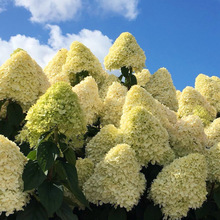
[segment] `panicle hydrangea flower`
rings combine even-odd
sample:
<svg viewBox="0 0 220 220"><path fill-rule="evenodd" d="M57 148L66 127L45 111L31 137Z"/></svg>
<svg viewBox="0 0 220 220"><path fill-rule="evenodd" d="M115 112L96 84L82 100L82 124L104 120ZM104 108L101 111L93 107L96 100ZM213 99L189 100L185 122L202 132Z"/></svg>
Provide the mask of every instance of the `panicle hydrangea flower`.
<svg viewBox="0 0 220 220"><path fill-rule="evenodd" d="M194 153L175 160L169 165L164 167L157 177L153 182L150 190L149 197L153 200L155 204L159 204L162 208L162 210L165 219L176 220L182 219L182 217L185 217L190 208L195 209L201 207L206 198L207 193L206 189L207 167L206 160L204 156L198 153Z"/></svg>
<svg viewBox="0 0 220 220"><path fill-rule="evenodd" d="M76 138L86 132L86 124L85 117L79 102L77 95L72 91L72 87L68 84L64 82L57 82L48 89L46 93L39 98L36 104L31 107L28 112L26 118L27 122L24 127L20 134L20 141L27 140L32 147L36 145L39 138L43 134L57 127L59 132L63 133L69 139L76 141L79 140Z"/></svg>
<svg viewBox="0 0 220 220"><path fill-rule="evenodd" d="M146 58L144 52L137 43L135 37L131 34L128 32L124 32L117 38L112 46L109 50L109 54L105 57L104 62L105 68L109 70L119 69L124 66L128 68L132 67L135 72L141 71L145 65L145 62Z"/></svg>
<svg viewBox="0 0 220 220"><path fill-rule="evenodd" d="M82 81L71 89L75 92L78 96L81 106L85 114L87 124L92 124L97 121L98 117L99 116L101 112L103 107L103 103L99 96L98 89L98 87L93 77L92 76L88 76Z"/></svg>
<svg viewBox="0 0 220 220"><path fill-rule="evenodd" d="M105 126L89 141L89 142L86 147L86 157L87 157L92 160L94 164L96 164L101 161L108 151L113 147L118 144L122 143L123 139L123 136L120 130L115 127L114 125L110 124Z"/></svg>
<svg viewBox="0 0 220 220"><path fill-rule="evenodd" d="M215 119L217 113L215 108L208 103L204 96L203 96L196 90L192 87L187 86L182 92L179 102L179 106L178 113L179 117L181 117L189 115L198 115L201 119L203 123L205 126Z"/></svg>
<svg viewBox="0 0 220 220"><path fill-rule="evenodd" d="M104 100L105 96L106 97L108 90L109 86L110 86L115 82L119 82L120 84L120 81L117 76L113 75L115 74L109 74L111 75L107 75L106 79L103 82L100 87L99 93L100 97Z"/></svg>
<svg viewBox="0 0 220 220"><path fill-rule="evenodd" d="M123 114L121 118L124 122L126 120L127 116L127 114L133 107L138 106L142 106L144 107L156 117L162 124L165 128L167 128L169 124L169 122L164 112L167 112L163 109L162 108L162 104L157 101L157 100L153 98L151 94L149 93L143 88L138 85L135 85L131 87L131 88L127 93L125 100L125 103L123 107Z"/></svg>
<svg viewBox="0 0 220 220"><path fill-rule="evenodd" d="M0 214L5 211L7 216L14 213L16 211L23 210L23 208L29 201L29 196L27 192L23 192L23 184L22 175L24 167L27 161L25 157L20 151L19 147L15 143L11 141L7 138L0 134L0 192Z"/></svg>
<svg viewBox="0 0 220 220"><path fill-rule="evenodd" d="M205 128L205 132L207 136L208 140L208 147L212 147L215 144L219 142L220 142L220 118L218 118L214 120L210 125Z"/></svg>
<svg viewBox="0 0 220 220"><path fill-rule="evenodd" d="M143 86L143 87L145 86L147 82L149 82L151 75L148 69L143 69L142 71L135 73L134 74L137 80L137 85Z"/></svg>
<svg viewBox="0 0 220 220"><path fill-rule="evenodd" d="M210 78L220 83L220 78L216 76L213 76Z"/></svg>
<svg viewBox="0 0 220 220"><path fill-rule="evenodd" d="M24 111L27 111L30 107L32 105L36 102L40 95L44 93L49 86L49 83L42 70L36 63L28 54L27 52L21 49L12 55L0 68L0 100L7 99L11 99L19 103L22 107Z"/></svg>
<svg viewBox="0 0 220 220"><path fill-rule="evenodd" d="M126 119L121 120L121 129L123 133L123 138L124 136L123 142L131 146L135 150L138 161L141 165L146 166L150 162L153 164L158 163L156 164L164 165L168 164L174 160L175 156L172 150L169 145L169 136L165 128L161 124L158 119L157 119L149 112L144 107L138 106L131 109L127 115Z"/></svg>
<svg viewBox="0 0 220 220"><path fill-rule="evenodd" d="M65 63L62 67L62 74L69 76L70 82L75 82L76 78L76 74L81 72L84 71L88 71L88 74L93 77L98 85L99 86L107 76L107 73L104 71L100 62L90 50L90 49L81 43L77 41L74 41L71 45L69 50L67 54L66 62Z"/></svg>
<svg viewBox="0 0 220 220"><path fill-rule="evenodd" d="M146 181L144 175L140 171L141 168L139 164L136 159L134 150L130 146L126 144L118 144L109 151L100 163L97 164L95 168L94 173L85 183L83 187L83 190L87 199L91 202L97 205L101 205L104 203L109 203L115 206L115 209L117 206L124 207L129 212L134 206L138 204L139 200L145 189Z"/></svg>
<svg viewBox="0 0 220 220"><path fill-rule="evenodd" d="M63 48L59 50L52 59L47 65L44 69L45 74L46 74L51 84L53 84L59 80L57 79L61 79L62 77L61 73L62 71L62 66L65 64L68 51L68 50ZM64 81L65 81L69 82L65 79ZM67 79L69 78L67 77L66 77Z"/></svg>
<svg viewBox="0 0 220 220"><path fill-rule="evenodd" d="M219 142L213 146L209 149L206 150L206 154L205 154L207 162L208 174L208 180L211 182L220 182L220 142Z"/></svg>
<svg viewBox="0 0 220 220"><path fill-rule="evenodd" d="M104 100L104 106L102 114L101 123L103 125L112 124L119 128L120 124L120 120L122 115L122 110L127 92L127 88L120 83L118 82L114 82L109 88L107 94L107 95Z"/></svg>
<svg viewBox="0 0 220 220"><path fill-rule="evenodd" d="M203 154L205 152L205 148L207 144L207 139L201 119L197 116L193 115L189 115L184 117L177 121L173 128L173 132L170 136L170 143L174 151L176 156L180 157L185 156L191 153L199 153Z"/></svg>
<svg viewBox="0 0 220 220"><path fill-rule="evenodd" d="M210 104L216 108L217 112L220 112L220 81L214 79L203 74L199 74L196 79L195 82L195 89L201 93L201 95L203 95Z"/></svg>
<svg viewBox="0 0 220 220"><path fill-rule="evenodd" d="M145 86L145 88L152 96L163 104L170 108L172 110L177 111L178 107L178 102L176 98L176 90L173 84L173 82L171 76L171 75L166 68L161 68L155 72Z"/></svg>
<svg viewBox="0 0 220 220"><path fill-rule="evenodd" d="M176 97L178 101L178 104L182 93L180 90L176 90Z"/></svg>

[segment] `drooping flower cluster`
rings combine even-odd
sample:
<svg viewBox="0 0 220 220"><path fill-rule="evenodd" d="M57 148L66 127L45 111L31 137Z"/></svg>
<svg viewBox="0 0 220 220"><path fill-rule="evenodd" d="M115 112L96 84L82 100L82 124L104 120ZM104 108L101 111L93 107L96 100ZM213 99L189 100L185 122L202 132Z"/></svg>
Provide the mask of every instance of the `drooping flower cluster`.
<svg viewBox="0 0 220 220"><path fill-rule="evenodd" d="M124 66L128 68L131 67L133 68L135 72L141 71L145 65L145 62L146 58L144 52L137 43L136 40L133 35L127 32L124 32L118 37L110 49L108 55L105 57L104 62L105 68L109 70L119 69Z"/></svg>
<svg viewBox="0 0 220 220"><path fill-rule="evenodd" d="M89 76L90 77L87 77L82 81L71 89L75 92L78 96L80 104L85 114L87 124L92 124L97 121L98 117L99 116L101 112L103 107L103 103L99 96L98 91L98 87L93 77Z"/></svg>
<svg viewBox="0 0 220 220"><path fill-rule="evenodd" d="M208 147L212 147L215 144L219 142L220 142L220 118L218 118L214 120L210 125L205 128L205 132L207 136L208 140Z"/></svg>
<svg viewBox="0 0 220 220"><path fill-rule="evenodd" d="M150 193L149 197L153 200L155 204L162 206L162 210L164 217L172 220L176 220L186 216L190 208L195 209L201 207L206 198L207 193L206 188L207 169L206 160L204 156L200 154L196 153L194 154L190 154L184 157L175 160L169 165L163 168L154 181L151 186Z"/></svg>
<svg viewBox="0 0 220 220"><path fill-rule="evenodd" d="M166 68L161 68L155 72L145 86L145 88L152 96L163 104L170 108L172 110L177 111L178 107L178 102L176 98L176 90L173 84L173 82L170 74Z"/></svg>
<svg viewBox="0 0 220 220"><path fill-rule="evenodd" d="M206 99L210 104L216 108L217 112L220 112L220 79L215 79L219 77L217 77L213 79L212 77L209 77L203 74L199 74L196 78L195 83L195 89L201 93Z"/></svg>
<svg viewBox="0 0 220 220"><path fill-rule="evenodd" d="M71 44L69 52L68 50L65 64L62 67L62 74L66 75L68 76L71 83L71 84L75 84L77 79L77 74L83 73L81 72L84 71L88 72L88 75L92 76L95 80L98 85L100 85L107 76L107 75L103 69L100 62L99 61L87 47L81 43L77 41L75 41Z"/></svg>
<svg viewBox="0 0 220 220"><path fill-rule="evenodd" d="M122 132L113 125L111 124L110 124L103 127L96 136L93 137L87 145L86 148L86 157L87 157L92 160L94 164L96 164L101 161L108 151L114 146L123 142L123 136Z"/></svg>
<svg viewBox="0 0 220 220"><path fill-rule="evenodd" d="M24 167L27 161L25 157L20 151L19 147L13 142L8 139L2 135L0 135L0 216L2 212L6 212L6 215L10 215L16 211L23 210L23 208L29 201L29 196L27 192L23 192L23 184L22 175Z"/></svg>
<svg viewBox="0 0 220 220"><path fill-rule="evenodd" d="M207 139L201 119L197 116L193 115L188 115L190 116L186 116L179 120L177 122L173 127L173 133L171 133L171 137L170 140L172 148L177 156L180 157L185 156L191 153L202 153L202 155L205 151L205 148L207 144Z"/></svg>
<svg viewBox="0 0 220 220"><path fill-rule="evenodd" d="M141 168L138 162L137 162L134 150L127 144L119 144L112 148L101 161L97 164L95 168L94 173L85 183L83 187L84 192L88 201L98 205L109 203L117 207L117 206L124 207L129 212L138 202L140 198L144 191L146 182L144 175L140 171Z"/></svg>
<svg viewBox="0 0 220 220"><path fill-rule="evenodd" d="M137 80L137 85L139 85L143 87L145 86L147 82L149 82L151 75L148 69L143 69L142 71L135 73L134 74Z"/></svg>
<svg viewBox="0 0 220 220"><path fill-rule="evenodd" d="M106 96L104 100L104 106L101 121L102 125L112 124L116 126L117 127L119 127L122 114L122 110L127 92L127 88L119 83L118 82L114 82L109 88Z"/></svg>
<svg viewBox="0 0 220 220"><path fill-rule="evenodd" d="M137 158L141 165L147 166L150 161L153 165L156 163L162 165L168 164L173 160L175 156L172 150L169 145L169 137L167 131L155 117L143 107L138 106L131 109L126 115L126 119L121 120L121 129L124 135L123 134L124 140L123 138L124 143L128 144L135 150Z"/></svg>
<svg viewBox="0 0 220 220"><path fill-rule="evenodd" d="M37 100L46 90L50 85L47 78L38 64L29 56L27 52L23 50L19 50L12 55L0 68L0 100L9 99L18 102L22 106L24 111L27 111Z"/></svg>
<svg viewBox="0 0 220 220"><path fill-rule="evenodd" d="M72 90L71 86L64 82L58 82L50 87L45 94L40 97L35 105L32 106L29 110L26 117L27 122L23 130L20 135L20 140L28 140L32 147L36 145L38 140L42 134L53 130L57 128L59 132L63 133L68 139L77 140L77 136L84 134L86 130L86 123L84 114L81 107L77 96Z"/></svg>
<svg viewBox="0 0 220 220"><path fill-rule="evenodd" d="M198 115L201 119L202 120L204 125L206 126L206 125L210 124L210 122L214 120L216 116L216 109L208 103L204 96L201 95L198 91L191 87L187 86L182 92L179 102L179 104L178 115L181 117L189 115Z"/></svg>

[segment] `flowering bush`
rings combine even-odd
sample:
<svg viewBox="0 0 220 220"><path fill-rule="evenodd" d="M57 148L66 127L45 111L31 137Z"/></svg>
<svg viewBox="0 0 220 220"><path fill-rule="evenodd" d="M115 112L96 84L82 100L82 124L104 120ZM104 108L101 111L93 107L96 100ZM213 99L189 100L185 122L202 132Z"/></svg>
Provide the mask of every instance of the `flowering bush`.
<svg viewBox="0 0 220 220"><path fill-rule="evenodd" d="M146 56L131 33L126 32L121 34L112 46L104 61L105 69L120 69L122 74L118 77L107 73L98 60L87 47L76 41L72 43L69 51L61 48L43 70L24 50L18 48L0 68L0 220L78 220L160 220L164 219L177 220L220 220L220 78L216 76L209 77L199 73L195 81L195 88L187 87L181 92L174 87L171 76L166 68L161 68L152 75L145 67Z"/></svg>

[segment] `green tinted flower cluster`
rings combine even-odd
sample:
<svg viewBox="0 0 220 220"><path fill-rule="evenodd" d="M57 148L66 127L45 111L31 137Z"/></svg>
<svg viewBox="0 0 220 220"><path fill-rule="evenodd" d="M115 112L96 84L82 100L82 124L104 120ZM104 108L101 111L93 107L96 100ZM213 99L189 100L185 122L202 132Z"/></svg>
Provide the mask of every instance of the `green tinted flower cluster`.
<svg viewBox="0 0 220 220"><path fill-rule="evenodd" d="M137 162L134 150L128 145L124 144L119 144L112 148L106 155L101 162L97 164L95 168L94 173L85 183L83 189L87 199L91 202L98 205L109 203L115 206L115 207L119 206L122 208L124 207L129 212L133 207L133 206L137 205L140 198L144 191L146 182L144 175L140 171L141 168L138 162Z"/></svg>
<svg viewBox="0 0 220 220"><path fill-rule="evenodd" d="M200 154L196 153L174 160L170 165L163 168L156 178L151 186L149 197L153 200L155 204L159 204L162 208L162 210L165 219L177 220L181 218L186 216L190 208L195 209L201 207L206 198L207 193L206 188L207 169L206 160L204 156Z"/></svg>
<svg viewBox="0 0 220 220"><path fill-rule="evenodd" d="M84 114L81 107L77 96L72 90L71 86L64 82L58 82L50 87L45 94L40 97L35 105L32 106L28 112L26 118L27 122L23 130L20 135L21 140L25 139L29 141L32 147L36 145L38 140L42 134L48 132L57 128L59 132L63 133L68 139L77 140L77 137L85 133L86 129L86 123Z"/></svg>
<svg viewBox="0 0 220 220"><path fill-rule="evenodd" d="M124 32L118 37L110 49L108 54L105 58L104 61L105 68L110 70L119 69L124 66L128 68L132 67L135 72L141 71L145 65L145 62L146 58L144 52L137 43L135 37L131 34L127 32Z"/></svg>
<svg viewBox="0 0 220 220"><path fill-rule="evenodd" d="M23 192L23 184L22 175L24 167L27 161L25 157L20 151L19 147L13 142L8 139L2 135L0 135L0 192L0 214L5 211L7 216L15 212L16 211L23 210L23 208L29 201L29 196L27 192Z"/></svg>

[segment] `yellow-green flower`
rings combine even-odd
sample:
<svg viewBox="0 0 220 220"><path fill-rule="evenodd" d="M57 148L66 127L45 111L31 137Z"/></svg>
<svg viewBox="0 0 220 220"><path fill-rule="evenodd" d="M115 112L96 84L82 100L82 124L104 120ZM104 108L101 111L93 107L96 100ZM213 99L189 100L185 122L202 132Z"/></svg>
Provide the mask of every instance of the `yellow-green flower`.
<svg viewBox="0 0 220 220"><path fill-rule="evenodd" d="M161 171L153 182L151 186L149 197L153 200L155 204L159 204L162 208L165 219L178 220L186 217L188 212L190 208L196 209L201 207L206 198L207 193L206 188L207 169L206 160L204 156L200 154L196 153L194 154L190 154L184 157L175 160L169 165L165 167Z"/></svg>
<svg viewBox="0 0 220 220"><path fill-rule="evenodd" d="M86 125L85 116L79 103L78 97L72 90L71 86L64 82L58 82L50 87L45 94L40 97L35 105L32 106L29 110L26 117L27 122L23 130L20 135L20 139L23 139L29 141L32 147L36 145L39 138L43 134L57 128L59 132L63 133L69 139L77 141L77 137L85 133L86 129Z"/></svg>
<svg viewBox="0 0 220 220"><path fill-rule="evenodd" d="M118 37L110 49L108 55L105 57L104 62L105 68L109 70L119 69L124 66L128 68L132 67L135 72L141 71L145 65L145 62L146 58L144 52L137 43L135 37L131 34L128 32L124 32Z"/></svg>
<svg viewBox="0 0 220 220"><path fill-rule="evenodd" d="M85 183L83 187L83 190L88 201L93 203L97 205L108 204L110 203L116 207L124 208L129 212L134 206L138 204L140 198L144 191L146 182L144 175L140 171L141 168L138 162L137 162L134 150L128 145L124 144L119 144L112 148L106 155L101 162L97 164L95 168L94 173Z"/></svg>

